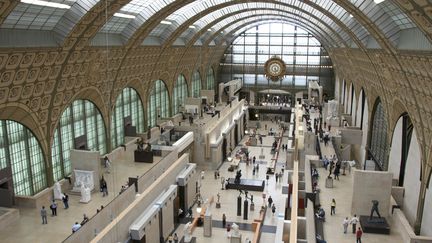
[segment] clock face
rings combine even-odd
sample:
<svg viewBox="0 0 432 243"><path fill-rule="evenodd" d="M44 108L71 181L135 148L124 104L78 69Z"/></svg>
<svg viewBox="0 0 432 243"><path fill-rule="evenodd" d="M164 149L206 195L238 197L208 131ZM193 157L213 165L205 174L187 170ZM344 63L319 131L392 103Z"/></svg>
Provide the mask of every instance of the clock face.
<svg viewBox="0 0 432 243"><path fill-rule="evenodd" d="M271 74L276 76L279 75L282 69L280 65L281 64L274 62L276 63L271 63L269 66L269 71Z"/></svg>
<svg viewBox="0 0 432 243"><path fill-rule="evenodd" d="M265 76L268 77L266 78L275 82L280 81L284 77L286 70L285 64L281 58L275 56L271 58L264 64Z"/></svg>

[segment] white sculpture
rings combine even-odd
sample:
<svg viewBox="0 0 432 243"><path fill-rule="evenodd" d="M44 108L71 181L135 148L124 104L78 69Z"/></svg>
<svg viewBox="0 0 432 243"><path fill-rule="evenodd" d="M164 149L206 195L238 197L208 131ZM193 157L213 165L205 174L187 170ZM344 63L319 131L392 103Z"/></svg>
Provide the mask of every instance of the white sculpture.
<svg viewBox="0 0 432 243"><path fill-rule="evenodd" d="M91 199L91 192L89 188L85 187L85 185L83 184L81 184L81 197L80 202L83 203L88 203Z"/></svg>
<svg viewBox="0 0 432 243"><path fill-rule="evenodd" d="M53 190L54 194L54 199L58 200L62 200L62 199L64 195L61 190L61 186L59 182L57 182L59 181L55 182Z"/></svg>
<svg viewBox="0 0 432 243"><path fill-rule="evenodd" d="M239 230L239 226L235 223L233 223L232 226L232 231L233 229L232 236L236 237L240 236Z"/></svg>
<svg viewBox="0 0 432 243"><path fill-rule="evenodd" d="M192 239L192 231L191 233L192 223L190 222L188 222L184 227L183 231L184 235L184 242L187 243L191 241Z"/></svg>
<svg viewBox="0 0 432 243"><path fill-rule="evenodd" d="M75 169L74 172L75 177L74 186L72 190L72 191L76 192L80 192L81 188L81 184L84 184L85 187L90 189L91 192L94 188L94 171L90 171L80 170Z"/></svg>
<svg viewBox="0 0 432 243"><path fill-rule="evenodd" d="M338 116L338 102L336 100L332 100L328 102L328 119L334 118Z"/></svg>

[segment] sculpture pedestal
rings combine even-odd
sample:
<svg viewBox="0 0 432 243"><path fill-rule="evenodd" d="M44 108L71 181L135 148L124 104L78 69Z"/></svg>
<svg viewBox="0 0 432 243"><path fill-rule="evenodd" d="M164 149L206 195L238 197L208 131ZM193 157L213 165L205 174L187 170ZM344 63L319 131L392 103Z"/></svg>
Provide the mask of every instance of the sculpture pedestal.
<svg viewBox="0 0 432 243"><path fill-rule="evenodd" d="M242 243L242 236L240 233L239 235L235 235L231 236L231 238L230 243Z"/></svg>
<svg viewBox="0 0 432 243"><path fill-rule="evenodd" d="M363 230L363 232L367 233L386 234L390 234L390 227L385 218L384 217L378 218L379 217L374 217L370 220L370 216L360 216L360 223Z"/></svg>
<svg viewBox="0 0 432 243"><path fill-rule="evenodd" d="M328 188L333 188L333 178L326 178L325 187Z"/></svg>
<svg viewBox="0 0 432 243"><path fill-rule="evenodd" d="M216 202L216 208L221 208L221 206L220 202Z"/></svg>

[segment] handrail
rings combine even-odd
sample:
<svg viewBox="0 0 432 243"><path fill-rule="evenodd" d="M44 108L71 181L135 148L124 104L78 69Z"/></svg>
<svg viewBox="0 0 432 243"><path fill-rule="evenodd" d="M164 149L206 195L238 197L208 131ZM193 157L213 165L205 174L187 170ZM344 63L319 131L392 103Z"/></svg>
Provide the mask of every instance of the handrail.
<svg viewBox="0 0 432 243"><path fill-rule="evenodd" d="M293 180L292 187L293 185L292 196L291 219L290 232L290 242L294 243L297 242L297 231L298 227L297 227L298 207L298 179L299 181L298 172L298 161L296 160L294 161L293 176Z"/></svg>

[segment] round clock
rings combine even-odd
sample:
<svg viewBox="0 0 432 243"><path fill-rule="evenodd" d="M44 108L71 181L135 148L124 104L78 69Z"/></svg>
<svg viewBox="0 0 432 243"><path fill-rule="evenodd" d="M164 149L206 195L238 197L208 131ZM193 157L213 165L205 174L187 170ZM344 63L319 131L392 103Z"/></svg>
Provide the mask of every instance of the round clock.
<svg viewBox="0 0 432 243"><path fill-rule="evenodd" d="M284 76L286 71L286 67L284 61L278 57L274 56L267 61L264 66L265 71L265 75L268 79L273 81L276 82L280 81Z"/></svg>

